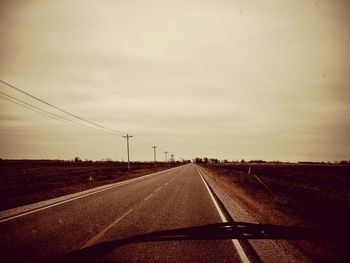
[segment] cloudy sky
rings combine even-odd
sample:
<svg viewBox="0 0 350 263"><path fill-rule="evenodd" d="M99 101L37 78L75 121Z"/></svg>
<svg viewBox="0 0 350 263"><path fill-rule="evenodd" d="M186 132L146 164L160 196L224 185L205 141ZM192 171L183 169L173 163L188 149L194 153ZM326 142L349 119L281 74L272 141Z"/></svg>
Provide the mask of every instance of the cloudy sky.
<svg viewBox="0 0 350 263"><path fill-rule="evenodd" d="M158 158L163 158L165 149L177 157L189 158L204 156L231 159L244 159L333 161L350 158L350 2L345 0L238 1L234 0L190 1L24 1L0 0L0 79L61 108L102 125L135 135L131 142L131 160L151 160L153 156L151 146L159 144ZM125 141L119 134L104 134L63 123L5 100L2 93L0 100L0 158L53 158L70 159L76 156L91 159L111 158L121 160L126 158ZM44 105L0 83L1 92L67 118L71 117Z"/></svg>

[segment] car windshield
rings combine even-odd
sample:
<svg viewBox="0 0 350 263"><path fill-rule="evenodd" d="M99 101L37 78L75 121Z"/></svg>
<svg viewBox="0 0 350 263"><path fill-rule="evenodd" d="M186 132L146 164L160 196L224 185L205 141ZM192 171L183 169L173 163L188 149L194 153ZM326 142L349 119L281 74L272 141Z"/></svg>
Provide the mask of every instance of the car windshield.
<svg viewBox="0 0 350 263"><path fill-rule="evenodd" d="M306 262L349 262L350 182L350 88L350 0L261 0L241 1L215 0L150 0L146 1L76 0L44 1L0 0L0 262Z"/></svg>

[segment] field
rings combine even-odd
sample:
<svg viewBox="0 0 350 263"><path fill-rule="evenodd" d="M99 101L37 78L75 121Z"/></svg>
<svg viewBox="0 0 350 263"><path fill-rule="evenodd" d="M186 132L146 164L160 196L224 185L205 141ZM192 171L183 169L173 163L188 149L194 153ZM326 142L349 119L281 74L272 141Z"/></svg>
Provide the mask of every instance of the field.
<svg viewBox="0 0 350 263"><path fill-rule="evenodd" d="M290 225L317 226L342 226L349 229L350 215L350 165L318 164L274 164L230 163L228 164L201 164L210 172L211 176L225 188L233 196L237 197L245 207L259 219L260 223ZM331 252L342 258L342 254L346 259L350 242L335 243L306 242L294 242L305 251L320 260L324 257L333 258Z"/></svg>
<svg viewBox="0 0 350 263"><path fill-rule="evenodd" d="M121 162L92 162L86 161L82 162L39 160L34 161L30 160L0 160L0 211L19 206L52 198L84 190L105 184L112 183L144 175L150 173L169 168L171 168L159 162L155 168L154 163L140 162L131 163L131 171L128 173L127 163Z"/></svg>

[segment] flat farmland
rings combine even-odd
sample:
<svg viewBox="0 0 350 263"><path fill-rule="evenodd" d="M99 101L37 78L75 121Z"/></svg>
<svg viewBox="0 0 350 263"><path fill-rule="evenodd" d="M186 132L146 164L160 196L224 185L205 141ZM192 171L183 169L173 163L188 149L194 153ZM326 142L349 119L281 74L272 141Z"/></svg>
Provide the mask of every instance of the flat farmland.
<svg viewBox="0 0 350 263"><path fill-rule="evenodd" d="M170 168L176 164L168 165L159 162L155 168L153 162L137 162L131 163L131 170L129 173L126 162L99 162L81 161L77 162L67 161L37 160L0 160L0 211L19 206L85 190L95 187L124 180L130 179L158 171Z"/></svg>
<svg viewBox="0 0 350 263"><path fill-rule="evenodd" d="M350 165L324 164L300 164L270 163L257 164L251 163L234 163L218 164L202 164L213 179L222 185L230 195L234 197L262 223L272 224L329 227L342 227L349 229L350 215ZM303 242L293 242L314 258L321 261L324 257L334 259L332 253L344 258L348 258L349 242L330 243L326 242Z"/></svg>

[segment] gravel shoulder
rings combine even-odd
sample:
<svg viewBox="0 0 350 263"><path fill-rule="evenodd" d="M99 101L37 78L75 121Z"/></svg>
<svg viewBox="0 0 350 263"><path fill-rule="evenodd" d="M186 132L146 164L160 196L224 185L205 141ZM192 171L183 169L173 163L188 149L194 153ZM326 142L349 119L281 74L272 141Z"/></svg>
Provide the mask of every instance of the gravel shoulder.
<svg viewBox="0 0 350 263"><path fill-rule="evenodd" d="M235 221L244 222L259 223L291 226L300 225L305 225L301 217L295 216L294 217L277 208L279 207L274 203L274 199L279 198L275 196L263 185L255 179L256 183L260 189L255 195L250 193L242 184L236 184L229 174L224 174L208 167L198 166L207 181L232 217ZM291 241L259 240L250 240L250 242L263 262L317 262L321 261L334 262L346 262L346 255L339 254L339 250L333 249L340 244L333 244L329 242L313 241ZM242 176L238 172L237 176ZM343 247L347 244L341 244Z"/></svg>

